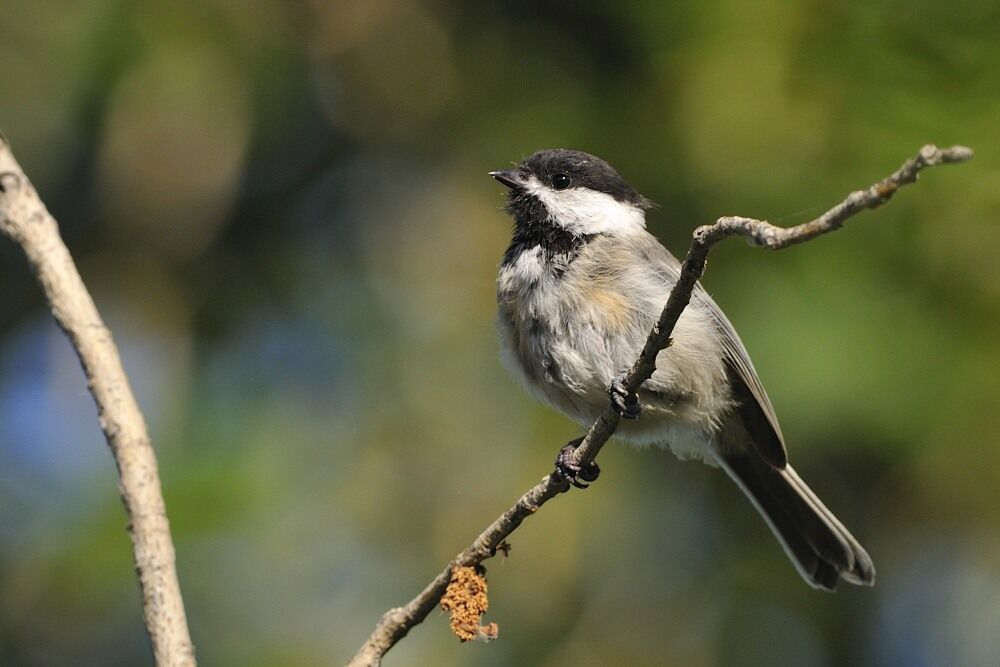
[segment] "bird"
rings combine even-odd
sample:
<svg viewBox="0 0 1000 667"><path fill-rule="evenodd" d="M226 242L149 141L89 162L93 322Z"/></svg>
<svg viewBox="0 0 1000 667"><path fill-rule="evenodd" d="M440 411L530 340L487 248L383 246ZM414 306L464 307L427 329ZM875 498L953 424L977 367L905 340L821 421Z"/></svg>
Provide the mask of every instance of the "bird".
<svg viewBox="0 0 1000 667"><path fill-rule="evenodd" d="M721 469L734 481L765 520L801 577L815 589L833 591L840 580L856 585L874 585L875 567L866 550L791 467L778 419L744 345L729 319L699 283L675 326L671 345L657 355L655 373L629 396L621 379L638 356L679 274L681 263L646 229L645 214L653 206L607 162L584 151L545 148L507 169L488 173L507 189L505 210L513 219L513 235L498 268L496 287L498 333L502 363L532 396L586 428L612 403L623 418L614 437L636 445L655 445L671 450L680 460L693 459ZM572 453L580 438L560 449L555 472L577 487L596 479L599 469L594 462L583 467L573 463Z"/></svg>

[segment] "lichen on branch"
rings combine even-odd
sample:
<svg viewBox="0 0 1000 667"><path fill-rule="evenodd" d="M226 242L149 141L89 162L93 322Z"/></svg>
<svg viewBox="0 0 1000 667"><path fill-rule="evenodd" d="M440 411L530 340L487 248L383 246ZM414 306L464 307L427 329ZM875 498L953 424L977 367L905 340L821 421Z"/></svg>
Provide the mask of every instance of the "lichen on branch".
<svg viewBox="0 0 1000 667"><path fill-rule="evenodd" d="M481 566L457 566L453 569L451 579L441 600L441 608L450 612L450 625L453 633L463 642L474 640L491 641L498 637L498 625L494 622L485 626L481 625L482 617L489 607L487 582L485 576L485 568Z"/></svg>

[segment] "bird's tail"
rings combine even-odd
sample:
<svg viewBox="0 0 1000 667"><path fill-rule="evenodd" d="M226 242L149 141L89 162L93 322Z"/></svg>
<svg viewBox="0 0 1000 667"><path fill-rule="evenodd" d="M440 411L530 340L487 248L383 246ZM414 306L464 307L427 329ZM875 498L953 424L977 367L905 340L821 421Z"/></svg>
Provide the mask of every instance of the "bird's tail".
<svg viewBox="0 0 1000 667"><path fill-rule="evenodd" d="M717 453L716 457L720 465L747 495L781 543L785 551L803 578L814 588L833 591L839 578L857 585L873 585L875 577L874 565L866 551L843 525L802 480L789 464L782 469L770 466L753 448L734 452Z"/></svg>

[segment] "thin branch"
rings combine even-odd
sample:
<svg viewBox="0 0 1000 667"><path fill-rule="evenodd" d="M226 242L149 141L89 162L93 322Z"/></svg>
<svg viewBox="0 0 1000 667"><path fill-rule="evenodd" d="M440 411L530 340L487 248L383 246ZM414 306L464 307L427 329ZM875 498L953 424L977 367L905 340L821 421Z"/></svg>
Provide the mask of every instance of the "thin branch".
<svg viewBox="0 0 1000 667"><path fill-rule="evenodd" d="M816 219L791 228L782 228L760 220L738 217L722 217L714 224L697 228L677 282L674 286L658 321L650 333L639 357L625 377L625 387L633 393L653 374L657 354L668 346L675 325L690 299L695 285L703 274L708 253L719 241L732 236L745 236L752 245L777 250L810 240L841 227L845 220L864 209L875 208L887 202L899 187L916 181L919 172L926 167L968 161L974 153L962 145L944 149L928 144L890 176L866 189L853 192L840 203ZM475 565L495 554L497 548L525 519L535 513L542 504L569 488L568 483L551 474L545 477L488 527L438 575L419 595L403 606L389 610L380 619L374 631L351 661L347 667L377 667L388 650L426 617L439 601L449 582L454 567ZM617 428L620 417L611 404L590 428L574 455L578 464L592 461Z"/></svg>
<svg viewBox="0 0 1000 667"><path fill-rule="evenodd" d="M113 455L120 475L119 491L129 519L128 530L132 540L134 559L143 598L143 612L156 663L159 667L186 667L195 665L194 650L190 638L175 565L175 556L154 453L143 417L130 387L110 331L103 322L59 233L57 223L48 211L14 157L6 140L0 134L0 231L22 248L35 275L41 285L56 321L69 338L79 358L98 411L100 425Z"/></svg>
<svg viewBox="0 0 1000 667"><path fill-rule="evenodd" d="M690 299L695 285L704 273L708 254L717 243L730 236L745 236L751 245L772 250L779 250L808 241L840 228L848 218L865 209L873 209L885 204L900 187L916 182L919 172L926 167L968 161L974 152L962 145L941 149L933 145L925 145L914 158L909 158L895 173L865 189L852 192L841 202L814 220L789 228L782 228L760 220L732 216L719 218L714 224L699 227L694 231L692 243L683 263L678 281L673 287L658 321L650 333L641 354L626 376L624 385L632 394L653 374L657 354L669 345L673 329ZM582 463L592 461L616 428L620 417L610 405L591 428L574 454L575 459Z"/></svg>

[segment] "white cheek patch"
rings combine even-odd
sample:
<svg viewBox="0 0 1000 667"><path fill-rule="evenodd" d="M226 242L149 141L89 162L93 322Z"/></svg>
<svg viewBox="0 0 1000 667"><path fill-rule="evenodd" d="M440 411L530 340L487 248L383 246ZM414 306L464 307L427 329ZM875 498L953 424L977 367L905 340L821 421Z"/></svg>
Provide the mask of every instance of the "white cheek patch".
<svg viewBox="0 0 1000 667"><path fill-rule="evenodd" d="M532 176L525 187L527 191L538 198L546 208L552 221L570 231L579 234L621 233L636 229L645 229L645 220L643 211L633 204L618 201L608 194L584 188L573 188L557 191L541 183L536 177Z"/></svg>

